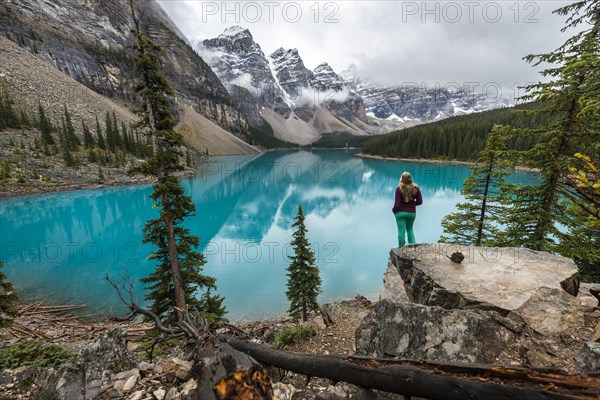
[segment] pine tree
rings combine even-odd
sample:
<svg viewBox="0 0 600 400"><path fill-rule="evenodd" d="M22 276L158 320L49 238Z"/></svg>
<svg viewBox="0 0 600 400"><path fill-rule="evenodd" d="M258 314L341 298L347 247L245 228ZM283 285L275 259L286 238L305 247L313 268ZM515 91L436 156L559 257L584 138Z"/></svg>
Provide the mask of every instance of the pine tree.
<svg viewBox="0 0 600 400"><path fill-rule="evenodd" d="M443 242L480 246L486 246L493 245L497 239L500 232L498 222L506 212L506 204L512 199L504 178L509 174L507 168L512 166L502 154L506 151L507 143L513 134L510 128L495 126L489 134L485 148L480 154L477 164L471 167L471 176L465 180L461 193L467 201L457 204L457 212L448 215L441 221L445 235L441 237Z"/></svg>
<svg viewBox="0 0 600 400"><path fill-rule="evenodd" d="M304 217L302 207L298 206L298 214L293 225L297 229L293 234L293 240L291 244L294 250L294 256L290 256L291 262L287 269L287 274L288 278L286 295L290 303L289 313L296 318L302 318L302 321L306 321L308 316L308 312L312 310L317 311L319 308L317 297L320 292L321 282L318 268L315 264L315 256L306 237L307 230L304 223Z"/></svg>
<svg viewBox="0 0 600 400"><path fill-rule="evenodd" d="M86 148L90 149L94 148L96 144L94 138L86 124L82 119L82 125L84 140L84 144Z"/></svg>
<svg viewBox="0 0 600 400"><path fill-rule="evenodd" d="M119 131L119 129L115 112L113 110L112 115L112 130L114 134L114 140L115 146L116 148L120 148L122 144L122 141L121 134Z"/></svg>
<svg viewBox="0 0 600 400"><path fill-rule="evenodd" d="M14 109L13 104L13 100L7 92L4 92L2 96L3 108L2 106L3 112L3 117L5 126L9 128L20 128L20 124L19 119Z"/></svg>
<svg viewBox="0 0 600 400"><path fill-rule="evenodd" d="M121 125L122 139L122 146L123 150L129 153L133 153L130 142L130 138L126 127L124 123L122 121Z"/></svg>
<svg viewBox="0 0 600 400"><path fill-rule="evenodd" d="M44 109L40 103L38 106L38 118L39 128L41 132L41 136L44 143L50 145L54 144L54 139L52 136L53 127L50 121L47 117L45 113Z"/></svg>
<svg viewBox="0 0 600 400"><path fill-rule="evenodd" d="M16 306L18 299L18 295L14 290L12 284L6 281L6 275L1 272L3 265L2 261L0 261L0 328L5 328L9 326L13 323L13 318L17 316L18 314Z"/></svg>
<svg viewBox="0 0 600 400"><path fill-rule="evenodd" d="M6 128L7 127L6 122L6 113L4 108L3 93L4 92L0 91L0 130L2 130Z"/></svg>
<svg viewBox="0 0 600 400"><path fill-rule="evenodd" d="M191 156L190 152L188 148L186 148L186 165L188 168L192 166Z"/></svg>
<svg viewBox="0 0 600 400"><path fill-rule="evenodd" d="M31 123L27 114L22 108L20 111L20 122L21 128L27 128L31 127Z"/></svg>
<svg viewBox="0 0 600 400"><path fill-rule="evenodd" d="M506 229L504 245L524 246L537 250L555 251L560 232L557 224L566 224L567 204L564 200L569 194L565 183L572 170L580 161L573 155L578 151L585 151L591 144L600 142L599 124L594 124L589 115L600 113L600 102L588 100L598 89L598 56L600 52L600 1L582 0L560 8L554 13L568 16L566 29L577 28L581 31L569 39L558 49L551 53L526 56L526 60L536 66L542 63L554 65L542 71L542 75L553 78L549 81L527 86L528 93L523 99L544 101L545 106L529 114L549 114L555 117L550 125L536 132L540 140L532 149L522 153L522 160L527 166L539 170L540 184L517 187L514 192L515 206L505 219ZM591 28L582 30L580 25L589 23Z"/></svg>
<svg viewBox="0 0 600 400"><path fill-rule="evenodd" d="M106 148L106 142L102 132L102 131L97 115L96 118L96 127L97 139L98 147L103 150L107 149Z"/></svg>
<svg viewBox="0 0 600 400"><path fill-rule="evenodd" d="M134 33L136 39L134 61L135 69L140 81L136 88L143 99L142 109L140 114L152 140L153 155L146 161L141 169L144 173L155 176L157 180L153 187L152 199L160 212L158 218L149 220L143 230L145 243L152 243L157 248L148 258L156 263L154 272L142 280L150 291L145 298L152 301L151 310L158 315L180 320L189 307L205 314L217 312L217 317L221 317L224 311L220 306L222 297L208 293L216 288L215 279L202 274L201 266L206 262L203 255L197 251L200 239L183 226L184 221L195 214L195 206L190 197L185 195L184 190L174 173L183 169L180 163L180 150L184 144L182 135L174 131L175 124L168 98L173 92L162 72L158 55L161 49L142 33L135 11L133 0L130 0L130 7L135 26ZM201 300L196 297L199 291L206 292Z"/></svg>
<svg viewBox="0 0 600 400"><path fill-rule="evenodd" d="M107 111L105 115L106 141L107 148L112 152L115 152L116 148L115 132L114 132L112 120L109 112Z"/></svg>
<svg viewBox="0 0 600 400"><path fill-rule="evenodd" d="M61 140L62 154L64 162L65 162L66 166L71 167L75 166L77 163L70 149L69 145L61 130Z"/></svg>
<svg viewBox="0 0 600 400"><path fill-rule="evenodd" d="M77 147L81 144L79 139L75 133L75 130L71 119L70 114L65 104L64 106L63 133L64 133L66 144L70 151L77 150Z"/></svg>

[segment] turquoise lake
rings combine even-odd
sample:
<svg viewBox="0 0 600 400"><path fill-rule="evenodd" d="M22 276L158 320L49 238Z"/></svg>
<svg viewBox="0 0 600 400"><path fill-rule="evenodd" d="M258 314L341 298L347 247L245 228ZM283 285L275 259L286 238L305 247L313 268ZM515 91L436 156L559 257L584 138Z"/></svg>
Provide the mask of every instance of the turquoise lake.
<svg viewBox="0 0 600 400"><path fill-rule="evenodd" d="M304 209L309 238L315 252L323 283L319 301L323 303L353 297L359 293L375 299L382 288L389 250L397 244L395 221L391 210L399 177L403 171L410 171L423 192L424 204L418 208L415 229L417 242L437 242L442 232L440 221L462 199L460 192L463 182L469 175L469 166L444 164L377 160L354 157L356 150L272 151L258 156L233 156L216 158L194 177L181 181L197 207L197 215L186 224L201 240L201 250L207 259L203 271L217 278L218 292L225 297L229 320L236 321L278 316L286 312L288 304L284 294L293 220L300 204ZM124 310L112 288L104 279L107 273L115 278L126 271L136 282L135 293L141 303L145 292L137 279L146 276L154 267L145 259L152 250L151 245L142 245L142 229L146 220L156 215L149 197L151 187L146 185L87 190L0 200L0 258L5 264L4 270L25 301L46 299L47 303L88 304L87 314L116 314ZM511 177L512 181L524 182L533 178L531 173L516 171Z"/></svg>

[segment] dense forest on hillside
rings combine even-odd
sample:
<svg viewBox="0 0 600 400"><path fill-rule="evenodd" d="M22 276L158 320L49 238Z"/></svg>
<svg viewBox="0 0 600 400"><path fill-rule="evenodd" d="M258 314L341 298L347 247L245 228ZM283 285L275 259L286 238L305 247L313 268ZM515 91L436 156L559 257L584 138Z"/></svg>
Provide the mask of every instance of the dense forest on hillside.
<svg viewBox="0 0 600 400"><path fill-rule="evenodd" d="M367 154L401 158L453 159L469 161L476 160L479 152L483 150L489 133L495 124L508 125L517 128L525 128L538 129L549 124L551 117L547 113L528 113L527 111L541 108L540 103L528 103L511 108L500 109L462 116L458 116L432 123L417 126L389 133L371 140L364 144L363 152ZM516 150L525 150L531 148L537 141L535 132L515 138L508 146Z"/></svg>
<svg viewBox="0 0 600 400"><path fill-rule="evenodd" d="M333 148L354 147L362 147L363 145L369 138L368 136L357 136L347 132L326 132L328 133L323 133L320 139L310 145L305 147Z"/></svg>

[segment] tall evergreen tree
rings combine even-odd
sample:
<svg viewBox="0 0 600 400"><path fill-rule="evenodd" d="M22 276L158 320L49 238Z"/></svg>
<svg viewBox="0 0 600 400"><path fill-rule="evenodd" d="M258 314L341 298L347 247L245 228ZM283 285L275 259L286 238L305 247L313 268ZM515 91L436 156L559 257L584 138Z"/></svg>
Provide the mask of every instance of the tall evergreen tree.
<svg viewBox="0 0 600 400"><path fill-rule="evenodd" d="M3 102L2 111L4 121L4 125L9 128L20 128L19 119L15 111L13 101L8 92L4 91L0 100Z"/></svg>
<svg viewBox="0 0 600 400"><path fill-rule="evenodd" d="M41 135L43 142L49 145L54 144L54 139L52 136L53 127L50 121L46 115L44 109L40 103L38 106L38 122Z"/></svg>
<svg viewBox="0 0 600 400"><path fill-rule="evenodd" d="M64 121L63 131L67 147L72 151L76 150L81 143L75 132L75 130L72 122L71 117L66 105L64 105L64 118L63 123Z"/></svg>
<svg viewBox="0 0 600 400"><path fill-rule="evenodd" d="M112 119L109 112L107 111L105 115L105 121L106 143L108 148L111 152L115 152L116 148L116 141L115 136L119 133L115 133L113 124Z"/></svg>
<svg viewBox="0 0 600 400"><path fill-rule="evenodd" d="M471 176L465 180L461 193L465 198L465 202L457 204L457 212L448 215L441 221L445 235L441 237L443 242L480 246L494 245L500 231L498 223L506 212L506 205L510 200L511 196L504 178L509 174L507 168L512 166L502 154L506 151L507 143L513 134L510 128L499 126L493 128L488 137L485 149L480 154L477 164L471 167Z"/></svg>
<svg viewBox="0 0 600 400"><path fill-rule="evenodd" d="M27 128L31 127L31 122L28 115L27 114L22 108L20 111L20 118L19 116L21 128Z"/></svg>
<svg viewBox="0 0 600 400"><path fill-rule="evenodd" d="M106 147L106 143L97 115L96 117L96 126L97 140L98 146L100 149L105 150L107 146Z"/></svg>
<svg viewBox="0 0 600 400"><path fill-rule="evenodd" d="M65 161L65 165L69 167L73 167L73 166L77 165L76 159L74 157L67 143L63 143L62 148L62 152L63 160Z"/></svg>
<svg viewBox="0 0 600 400"><path fill-rule="evenodd" d="M307 230L305 226L303 211L300 205L293 226L298 229L293 233L293 240L291 244L294 250L294 256L290 256L291 262L287 269L287 274L288 278L286 295L290 303L289 313L296 318L302 318L302 321L306 321L308 316L308 312L312 310L317 311L319 307L317 300L318 295L321 291L321 281L318 268L315 264L315 256L306 237Z"/></svg>
<svg viewBox="0 0 600 400"><path fill-rule="evenodd" d="M122 141L122 146L123 150L129 153L133 153L133 150L130 141L130 136L129 136L127 128L123 122L121 123Z"/></svg>
<svg viewBox="0 0 600 400"><path fill-rule="evenodd" d="M2 97L3 97L3 93L4 92L0 91L0 130L2 130L6 128L7 127L6 114Z"/></svg>
<svg viewBox="0 0 600 400"><path fill-rule="evenodd" d="M84 140L84 146L89 149L92 149L96 144L94 138L86 124L84 120L82 120L82 125Z"/></svg>
<svg viewBox="0 0 600 400"><path fill-rule="evenodd" d="M11 283L6 281L6 275L1 271L4 264L0 260L0 328L5 328L9 326L13 323L13 318L17 316L18 314L16 306L18 300L18 296Z"/></svg>
<svg viewBox="0 0 600 400"><path fill-rule="evenodd" d="M566 204L563 199L568 195L566 181L572 168L580 164L574 154L578 151L585 150L600 139L598 125L590 126L590 117L584 110L600 112L600 103L586 100L598 89L598 55L600 51L600 2L593 0L582 0L560 8L555 13L568 16L566 29L577 28L581 31L569 39L559 48L551 53L526 56L526 60L536 66L542 63L548 63L552 66L542 71L542 75L553 78L549 81L528 85L525 100L542 100L546 106L532 113L552 114L555 118L551 124L537 132L540 138L534 148L522 153L522 161L528 166L539 170L540 184L518 187L515 191L515 206L505 220L506 232L504 244L524 246L537 250L556 250L556 240L560 235L558 223L566 224Z"/></svg>
<svg viewBox="0 0 600 400"><path fill-rule="evenodd" d="M114 133L114 137L115 147L120 148L122 144L122 138L119 129L115 112L113 110L112 115L112 130Z"/></svg>
<svg viewBox="0 0 600 400"><path fill-rule="evenodd" d="M195 207L190 197L185 195L184 190L174 173L183 169L180 163L180 150L184 144L182 135L173 130L175 124L168 98L173 92L161 70L159 55L161 48L142 33L135 11L134 2L130 0L130 7L135 26L134 32L136 40L135 47L134 63L139 82L136 88L144 101L140 114L152 140L153 156L143 164L142 171L157 178L151 197L160 211L158 218L149 220L144 227L144 242L154 244L157 249L148 258L156 262L154 273L141 281L148 285L149 292L146 298L152 301L151 310L159 315L180 319L190 306L204 313L218 311L220 317L224 311L213 305L222 303L222 297L208 293L216 288L215 279L209 276L203 275L201 267L205 262L203 255L195 249L199 244L199 238L191 234L189 230L182 225L185 219L195 214ZM199 291L206 291L201 300L197 296Z"/></svg>

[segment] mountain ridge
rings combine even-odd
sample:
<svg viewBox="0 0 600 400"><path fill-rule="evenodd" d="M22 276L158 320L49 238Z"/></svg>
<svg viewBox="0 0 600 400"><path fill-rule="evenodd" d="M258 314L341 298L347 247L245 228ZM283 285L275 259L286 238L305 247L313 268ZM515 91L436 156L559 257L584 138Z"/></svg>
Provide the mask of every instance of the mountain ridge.
<svg viewBox="0 0 600 400"><path fill-rule="evenodd" d="M507 99L487 99L485 95L469 91L465 87L427 89L413 86L391 85L379 85L361 76L357 67L353 65L339 74L325 61L311 70L305 64L297 49L280 47L267 56L247 28L233 25L216 38L203 40L196 47L197 51L208 63L230 91L238 93L233 99L247 114L252 122L257 123L264 119L272 126L277 138L301 144L307 144L333 129L355 135L376 135L457 115L462 115L510 105ZM322 119L338 119L339 125L333 127ZM297 134L290 134L282 129L295 129Z"/></svg>

